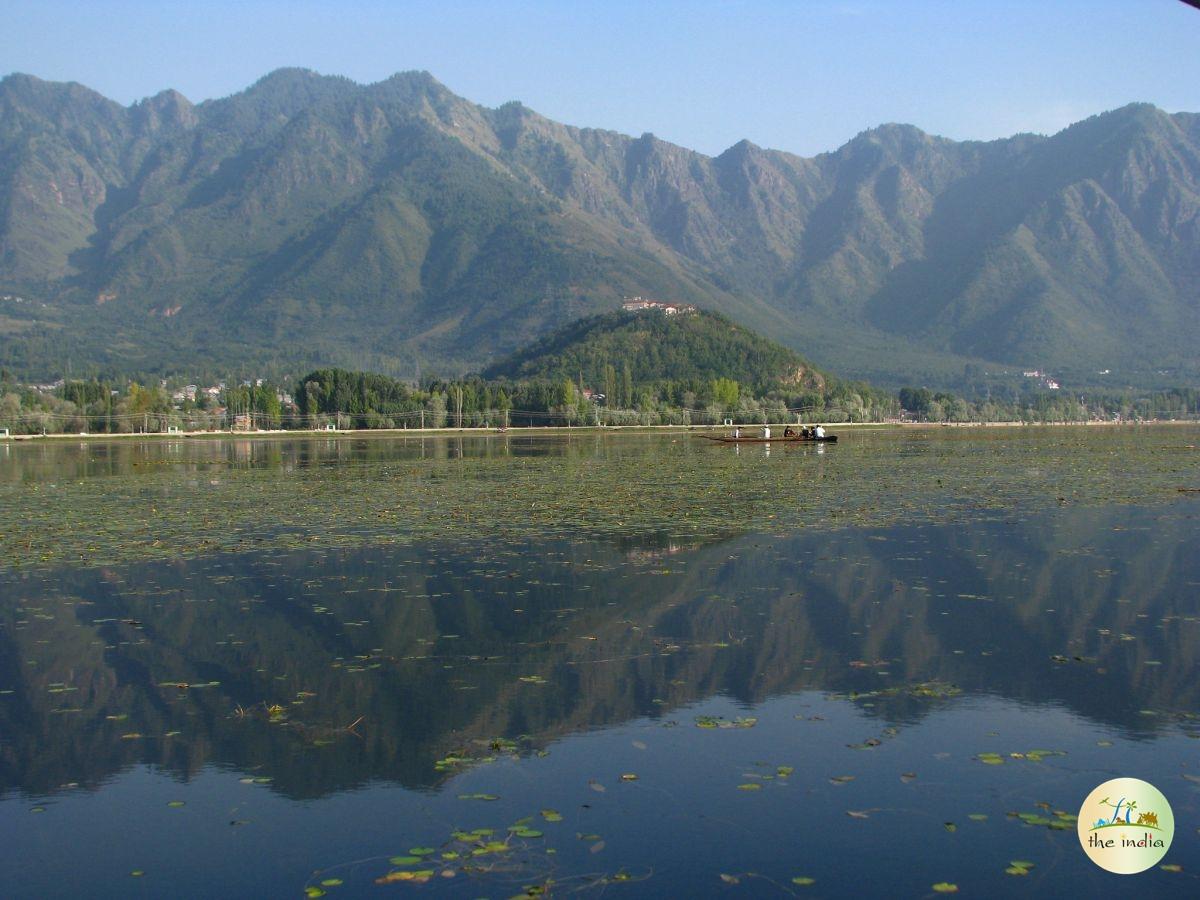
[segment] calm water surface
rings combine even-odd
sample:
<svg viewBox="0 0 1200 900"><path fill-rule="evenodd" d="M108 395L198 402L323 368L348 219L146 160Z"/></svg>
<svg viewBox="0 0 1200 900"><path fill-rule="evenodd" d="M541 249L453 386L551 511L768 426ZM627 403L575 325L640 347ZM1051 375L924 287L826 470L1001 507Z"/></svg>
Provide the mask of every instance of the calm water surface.
<svg viewBox="0 0 1200 900"><path fill-rule="evenodd" d="M0 445L0 856L4 896L384 896L399 893L508 898L533 890L623 896L929 896L933 883L954 882L962 895L1093 894L1119 889L1179 896L1200 894L1200 498L1200 429L846 432L838 447L725 447L676 435ZM1085 859L1069 817L1096 784L1123 774L1154 782L1172 802L1178 831L1165 862L1183 867L1121 880ZM1036 863L1025 877L1004 874L1014 858Z"/></svg>

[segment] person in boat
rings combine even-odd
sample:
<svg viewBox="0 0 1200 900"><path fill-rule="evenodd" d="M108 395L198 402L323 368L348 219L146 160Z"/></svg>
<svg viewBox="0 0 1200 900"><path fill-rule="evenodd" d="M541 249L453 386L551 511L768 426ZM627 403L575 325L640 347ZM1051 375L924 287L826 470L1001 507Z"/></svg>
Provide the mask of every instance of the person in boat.
<svg viewBox="0 0 1200 900"><path fill-rule="evenodd" d="M813 437L819 440L825 439L825 431L822 425L818 424L815 428L813 432Z"/></svg>
<svg viewBox="0 0 1200 900"><path fill-rule="evenodd" d="M795 437L796 435L795 431L788 425L783 432L783 437L788 438Z"/></svg>
<svg viewBox="0 0 1200 900"><path fill-rule="evenodd" d="M733 432L733 438L738 440L741 436L740 431L740 426L735 426Z"/></svg>
<svg viewBox="0 0 1200 900"><path fill-rule="evenodd" d="M769 425L764 425L762 431L762 437L769 440L771 436L771 433Z"/></svg>

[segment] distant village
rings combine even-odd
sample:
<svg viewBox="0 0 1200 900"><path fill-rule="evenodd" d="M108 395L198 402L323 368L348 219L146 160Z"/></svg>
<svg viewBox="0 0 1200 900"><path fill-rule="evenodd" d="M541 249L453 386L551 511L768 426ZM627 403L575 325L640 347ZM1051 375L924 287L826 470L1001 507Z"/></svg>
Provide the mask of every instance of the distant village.
<svg viewBox="0 0 1200 900"><path fill-rule="evenodd" d="M1047 390L1055 391L1060 389L1060 385L1058 381L1048 375L1044 371L1037 369L1023 371L1023 377L1027 379L1034 379L1039 386Z"/></svg>
<svg viewBox="0 0 1200 900"><path fill-rule="evenodd" d="M130 382L121 388L95 381L81 382L62 379L44 383L17 384L9 382L10 390L0 392L0 437L22 424L25 433L82 433L103 423L103 429L127 432L174 432L184 430L216 430L255 431L296 413L294 397L262 378L237 382L218 381L212 385L178 384L179 379L160 379L156 386Z"/></svg>
<svg viewBox="0 0 1200 900"><path fill-rule="evenodd" d="M694 305L688 304L663 302L639 297L623 299L622 310L633 312L647 310L655 310L665 315L687 314L694 313L698 310Z"/></svg>

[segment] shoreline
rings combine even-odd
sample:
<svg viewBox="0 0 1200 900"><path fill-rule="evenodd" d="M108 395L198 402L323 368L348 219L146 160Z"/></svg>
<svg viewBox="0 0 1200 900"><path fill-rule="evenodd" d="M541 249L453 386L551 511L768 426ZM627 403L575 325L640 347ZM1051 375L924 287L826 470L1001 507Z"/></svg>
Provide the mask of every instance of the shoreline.
<svg viewBox="0 0 1200 900"><path fill-rule="evenodd" d="M685 434L709 433L726 430L731 426L693 425L641 425L591 426L538 426L512 427L503 430L495 427L358 429L290 429L243 431L131 432L93 433L17 434L0 435L0 442L81 441L90 442L142 440L162 441L247 439L262 440L326 437L330 439L350 437L493 437L514 435L551 436L616 433ZM1014 421L974 422L877 422L831 423L828 429L932 429L1104 427L1144 427L1200 425L1200 420L1156 420L1137 421L1026 422ZM773 430L795 427L795 423L768 423ZM757 429L764 426L758 423L739 426L746 429Z"/></svg>

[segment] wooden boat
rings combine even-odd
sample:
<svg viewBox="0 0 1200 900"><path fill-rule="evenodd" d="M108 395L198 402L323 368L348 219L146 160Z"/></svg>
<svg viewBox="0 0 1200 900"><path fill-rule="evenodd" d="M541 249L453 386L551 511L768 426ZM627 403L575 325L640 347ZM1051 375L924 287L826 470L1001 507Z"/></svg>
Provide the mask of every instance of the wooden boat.
<svg viewBox="0 0 1200 900"><path fill-rule="evenodd" d="M799 435L784 437L773 437L769 438L757 437L735 437L724 435L698 434L697 437L724 443L835 443L838 439L836 435L826 435L822 437L803 437Z"/></svg>

